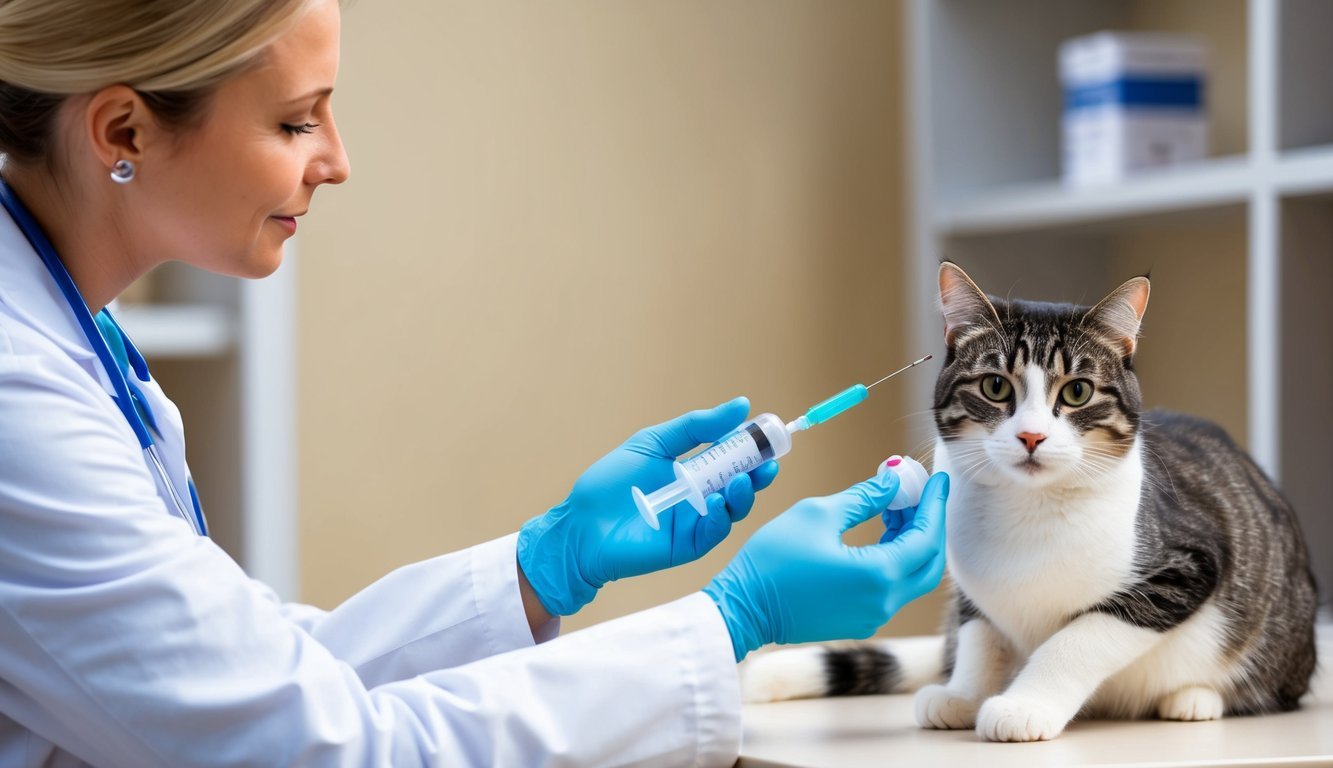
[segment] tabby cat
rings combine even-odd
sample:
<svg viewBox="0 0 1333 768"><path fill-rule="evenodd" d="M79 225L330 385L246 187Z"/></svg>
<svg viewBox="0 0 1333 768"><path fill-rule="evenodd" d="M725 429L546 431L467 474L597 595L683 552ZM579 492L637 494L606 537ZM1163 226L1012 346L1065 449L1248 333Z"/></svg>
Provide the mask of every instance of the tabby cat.
<svg viewBox="0 0 1333 768"><path fill-rule="evenodd" d="M938 271L947 355L935 389L935 470L951 474L947 557L955 591L945 638L926 645L887 641L851 647L795 649L757 656L743 673L748 700L905 691L924 684L915 695L916 720L925 728L971 729L990 741L1029 741L1055 738L1075 716L1200 720L1294 709L1307 689L1315 664L1315 588L1296 516L1269 479L1219 427L1199 419L1162 411L1143 412L1133 359L1149 293L1148 278L1131 278L1093 308L987 297L959 267L946 261Z"/></svg>

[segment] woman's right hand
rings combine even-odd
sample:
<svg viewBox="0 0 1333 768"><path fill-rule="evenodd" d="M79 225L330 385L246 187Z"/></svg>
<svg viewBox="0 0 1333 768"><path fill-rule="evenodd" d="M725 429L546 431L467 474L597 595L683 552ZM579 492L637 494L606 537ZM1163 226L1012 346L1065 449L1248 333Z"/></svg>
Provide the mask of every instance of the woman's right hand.
<svg viewBox="0 0 1333 768"><path fill-rule="evenodd" d="M901 533L891 540L868 546L848 546L840 539L844 532L884 511L898 490L898 477L887 472L832 496L804 499L753 534L729 565L703 589L717 605L730 632L737 662L749 652L769 642L792 643L870 637L904 605L937 587L944 570L945 511L950 479L943 472L932 476L923 490L920 503Z"/></svg>

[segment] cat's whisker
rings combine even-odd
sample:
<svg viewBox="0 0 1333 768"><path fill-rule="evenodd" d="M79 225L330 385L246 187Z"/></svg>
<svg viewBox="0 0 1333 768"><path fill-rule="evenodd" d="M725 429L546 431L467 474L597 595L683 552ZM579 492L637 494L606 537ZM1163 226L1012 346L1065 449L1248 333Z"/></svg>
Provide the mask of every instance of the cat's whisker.
<svg viewBox="0 0 1333 768"><path fill-rule="evenodd" d="M989 457L982 453L976 460L964 466L961 473L965 481L969 481L979 475L981 470L989 466Z"/></svg>
<svg viewBox="0 0 1333 768"><path fill-rule="evenodd" d="M923 410L907 412L900 415L894 419L895 424L913 419L918 419L927 417L934 418L934 408L929 408Z"/></svg>

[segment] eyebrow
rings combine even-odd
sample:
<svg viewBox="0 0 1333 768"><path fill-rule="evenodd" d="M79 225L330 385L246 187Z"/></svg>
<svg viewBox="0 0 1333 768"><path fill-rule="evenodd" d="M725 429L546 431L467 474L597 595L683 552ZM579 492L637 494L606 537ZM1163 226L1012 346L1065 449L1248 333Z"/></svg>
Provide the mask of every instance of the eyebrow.
<svg viewBox="0 0 1333 768"><path fill-rule="evenodd" d="M324 97L329 95L334 91L332 86L320 88L313 90L306 94L291 99L284 103L293 104L309 100L315 97Z"/></svg>

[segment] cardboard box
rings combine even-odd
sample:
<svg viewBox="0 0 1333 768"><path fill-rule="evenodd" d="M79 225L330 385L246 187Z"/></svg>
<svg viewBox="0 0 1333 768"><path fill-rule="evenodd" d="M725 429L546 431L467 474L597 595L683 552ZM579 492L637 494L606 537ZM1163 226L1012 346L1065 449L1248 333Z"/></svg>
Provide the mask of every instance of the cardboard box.
<svg viewBox="0 0 1333 768"><path fill-rule="evenodd" d="M1063 137L1063 177L1068 184L1079 186L1117 182L1134 173L1196 161L1206 156L1208 139L1204 97L1206 57L1203 43L1185 36L1151 33L1102 32L1065 41L1059 52L1060 78L1064 90Z"/></svg>

